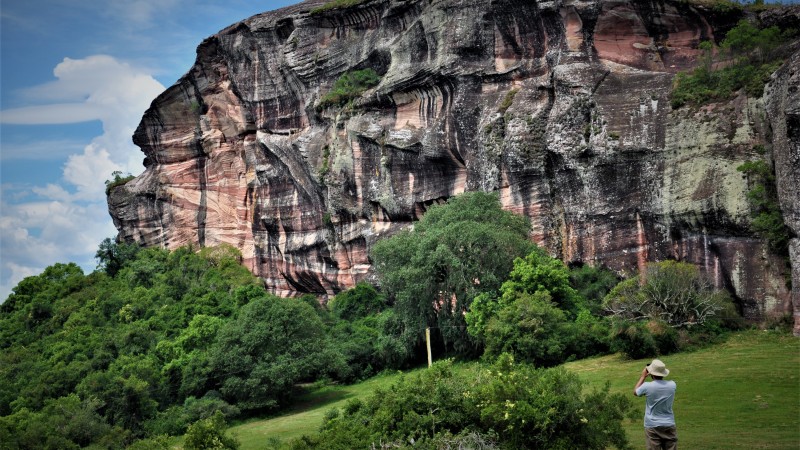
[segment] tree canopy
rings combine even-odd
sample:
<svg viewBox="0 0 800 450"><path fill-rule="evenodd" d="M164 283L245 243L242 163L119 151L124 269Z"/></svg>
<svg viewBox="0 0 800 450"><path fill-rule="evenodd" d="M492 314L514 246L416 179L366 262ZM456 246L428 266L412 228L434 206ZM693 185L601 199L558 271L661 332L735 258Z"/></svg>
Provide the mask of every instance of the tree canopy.
<svg viewBox="0 0 800 450"><path fill-rule="evenodd" d="M378 242L373 248L372 257L383 289L393 301L398 315L409 330L413 330L416 342L422 341L424 327L435 327L446 349L467 353L476 348L466 331L466 324L463 317L472 301L478 294L497 290L511 269L514 258L526 255L533 245L528 238L530 225L526 218L503 210L496 194L473 192L454 197L444 204L432 206L413 228Z"/></svg>

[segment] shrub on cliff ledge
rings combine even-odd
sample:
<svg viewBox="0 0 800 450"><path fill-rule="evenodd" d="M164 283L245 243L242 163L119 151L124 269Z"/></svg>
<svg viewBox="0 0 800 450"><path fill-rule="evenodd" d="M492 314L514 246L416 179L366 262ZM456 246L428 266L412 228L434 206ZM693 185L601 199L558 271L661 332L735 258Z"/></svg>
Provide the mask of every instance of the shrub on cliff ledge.
<svg viewBox="0 0 800 450"><path fill-rule="evenodd" d="M726 100L742 89L750 97L760 97L770 76L781 65L781 50L796 32L795 30L781 30L775 26L763 29L759 29L744 19L728 32L716 54L713 44L708 41L701 43L699 47L704 53L701 59L701 66L691 72L681 72L675 78L671 101L672 108L678 108L686 104L698 106L715 101ZM716 60L720 55L724 59Z"/></svg>
<svg viewBox="0 0 800 450"><path fill-rule="evenodd" d="M107 196L115 187L123 185L135 178L133 175L129 174L122 176L122 171L114 171L112 174L113 179L105 181L105 192Z"/></svg>
<svg viewBox="0 0 800 450"><path fill-rule="evenodd" d="M363 92L372 87L377 85L380 81L380 77L373 69L369 69L358 70L345 73L338 78L329 92L322 97L319 102L318 108L323 109L334 106L342 106L360 96Z"/></svg>
<svg viewBox="0 0 800 450"><path fill-rule="evenodd" d="M328 2L321 6L311 9L310 14L318 14L327 11L337 9L341 9L350 7L358 5L367 1L368 0L333 0Z"/></svg>
<svg viewBox="0 0 800 450"><path fill-rule="evenodd" d="M755 232L768 241L771 250L779 254L787 255L790 233L785 224L778 200L775 176L772 166L762 159L754 161L747 161L736 169L745 174L750 182L750 188L746 195L752 209L752 225Z"/></svg>

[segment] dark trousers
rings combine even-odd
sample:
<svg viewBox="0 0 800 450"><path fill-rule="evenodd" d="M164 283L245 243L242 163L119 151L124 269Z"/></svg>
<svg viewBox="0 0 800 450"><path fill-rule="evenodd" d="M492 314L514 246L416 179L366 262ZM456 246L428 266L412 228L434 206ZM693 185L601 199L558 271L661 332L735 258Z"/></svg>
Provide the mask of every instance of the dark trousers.
<svg viewBox="0 0 800 450"><path fill-rule="evenodd" d="M675 425L668 427L663 427L645 428L645 434L646 438L647 450L677 450L677 433Z"/></svg>

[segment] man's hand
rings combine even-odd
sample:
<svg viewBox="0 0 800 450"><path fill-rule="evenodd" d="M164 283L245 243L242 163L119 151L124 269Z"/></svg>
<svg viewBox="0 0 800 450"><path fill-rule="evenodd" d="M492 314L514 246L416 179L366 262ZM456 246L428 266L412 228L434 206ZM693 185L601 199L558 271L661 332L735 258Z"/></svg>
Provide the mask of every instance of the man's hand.
<svg viewBox="0 0 800 450"><path fill-rule="evenodd" d="M636 392L640 386L644 383L646 379L649 374L649 372L646 365L646 367L642 370L640 377L633 390L633 394L637 396Z"/></svg>

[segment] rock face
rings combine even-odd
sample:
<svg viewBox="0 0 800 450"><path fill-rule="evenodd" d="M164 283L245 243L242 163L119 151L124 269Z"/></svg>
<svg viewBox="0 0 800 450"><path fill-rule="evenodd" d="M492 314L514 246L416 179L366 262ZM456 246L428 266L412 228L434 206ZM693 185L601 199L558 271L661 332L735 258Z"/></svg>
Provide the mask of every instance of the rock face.
<svg viewBox="0 0 800 450"><path fill-rule="evenodd" d="M497 191L505 208L529 216L533 224L532 239L566 261L603 265L629 275L650 261L672 258L696 263L720 286L732 290L748 318L791 312L792 294L785 284L785 263L751 232L746 180L735 168L746 160L764 158L753 147L764 144L775 161L785 216L795 235L800 225L797 56L775 76L768 95L761 99L738 98L698 109L670 109L669 96L675 73L695 65L700 41L719 38L740 18L673 1L368 0L354 7L311 13L323 1L312 1L249 18L203 41L192 69L151 104L133 138L146 156L144 173L109 194L109 208L122 240L164 247L229 243L241 249L247 266L280 296L306 292L329 296L370 276L369 248L376 240L412 225L431 205L468 190ZM342 73L372 67L381 77L381 82L346 107L321 109L316 106ZM800 242L793 240L794 300L800 306Z"/></svg>

